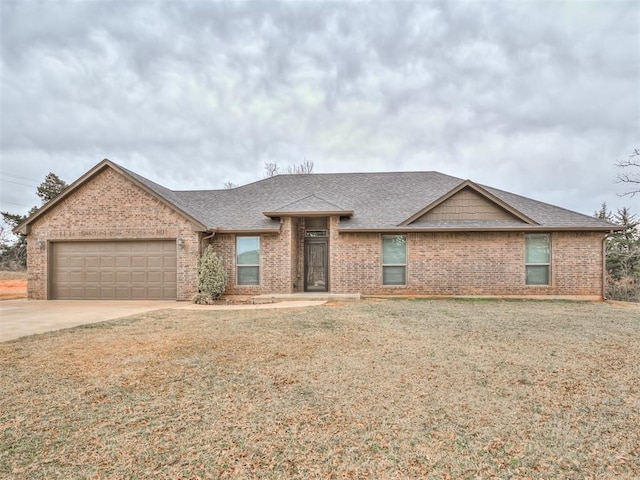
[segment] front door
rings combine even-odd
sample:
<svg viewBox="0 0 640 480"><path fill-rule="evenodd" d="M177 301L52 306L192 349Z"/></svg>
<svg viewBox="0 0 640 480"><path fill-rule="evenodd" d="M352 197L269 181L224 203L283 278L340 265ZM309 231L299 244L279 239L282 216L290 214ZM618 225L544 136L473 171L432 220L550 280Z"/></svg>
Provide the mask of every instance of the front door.
<svg viewBox="0 0 640 480"><path fill-rule="evenodd" d="M327 238L305 238L305 245L304 267L305 271L305 290L310 292L317 291L325 292L328 291L328 243Z"/></svg>

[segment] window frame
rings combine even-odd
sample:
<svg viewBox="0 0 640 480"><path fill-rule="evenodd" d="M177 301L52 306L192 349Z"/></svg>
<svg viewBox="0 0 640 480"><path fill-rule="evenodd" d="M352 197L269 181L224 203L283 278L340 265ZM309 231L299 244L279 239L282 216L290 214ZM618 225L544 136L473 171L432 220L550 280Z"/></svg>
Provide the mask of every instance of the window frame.
<svg viewBox="0 0 640 480"><path fill-rule="evenodd" d="M237 235L235 243L235 252L236 274L236 285L242 287L260 286L261 282L261 237L258 235ZM258 245L258 264L253 264L239 263L239 243L241 239L257 239ZM253 268L257 269L257 283L240 283L240 270L246 268Z"/></svg>
<svg viewBox="0 0 640 480"><path fill-rule="evenodd" d="M381 282L383 287L406 287L408 284L408 244L407 246L408 238L407 234L381 234L381 273ZM404 263L385 263L384 246L385 239L390 237L404 237ZM404 268L404 281L402 284L398 283L385 283L385 268L397 268L399 267Z"/></svg>
<svg viewBox="0 0 640 480"><path fill-rule="evenodd" d="M550 233L525 233L524 252L525 277L524 280L526 286L535 287L547 287L552 285L552 237ZM529 262L527 258L528 254L528 240L535 237L546 237L547 239L548 250L547 255L547 262ZM530 267L546 267L547 271L547 283L529 283L529 276L528 272Z"/></svg>

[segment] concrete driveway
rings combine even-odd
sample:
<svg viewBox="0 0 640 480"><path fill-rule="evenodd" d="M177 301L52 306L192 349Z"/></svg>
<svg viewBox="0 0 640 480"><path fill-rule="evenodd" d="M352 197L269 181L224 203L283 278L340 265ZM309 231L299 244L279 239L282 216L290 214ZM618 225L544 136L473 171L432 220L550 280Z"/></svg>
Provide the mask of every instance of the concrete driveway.
<svg viewBox="0 0 640 480"><path fill-rule="evenodd" d="M79 325L105 321L160 309L175 308L178 304L174 301L44 301L19 299L21 300L8 300L0 302L0 342L6 341L29 335L73 327Z"/></svg>
<svg viewBox="0 0 640 480"><path fill-rule="evenodd" d="M204 311L211 310L253 310L277 308L298 308L324 305L326 300L309 300L287 301L267 304L245 305L198 305L188 302L164 301L100 301L32 300L21 299L0 301L0 342L7 341L25 336L63 329L85 324L95 323L115 319L146 312L163 309L196 310Z"/></svg>

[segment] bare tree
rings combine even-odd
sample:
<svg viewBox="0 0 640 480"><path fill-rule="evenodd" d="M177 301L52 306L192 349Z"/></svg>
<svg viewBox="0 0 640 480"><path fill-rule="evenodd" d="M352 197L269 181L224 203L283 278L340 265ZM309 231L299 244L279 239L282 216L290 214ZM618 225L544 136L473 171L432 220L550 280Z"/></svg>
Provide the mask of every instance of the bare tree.
<svg viewBox="0 0 640 480"><path fill-rule="evenodd" d="M233 189L238 187L238 184L236 184L230 181L226 181L224 184L224 188L227 189Z"/></svg>
<svg viewBox="0 0 640 480"><path fill-rule="evenodd" d="M615 165L620 168L626 170L624 172L618 175L618 183L626 183L630 185L631 190L622 194L633 196L640 193L640 149L635 149L628 159L619 162Z"/></svg>
<svg viewBox="0 0 640 480"><path fill-rule="evenodd" d="M311 161L305 159L304 161L299 164L295 165L290 165L286 167L282 172L277 163L273 163L267 162L264 164L265 170L265 178L269 178L282 173L285 174L309 174L313 173L314 163Z"/></svg>
<svg viewBox="0 0 640 480"><path fill-rule="evenodd" d="M305 159L304 162L297 165L289 166L287 167L286 172L288 174L309 174L313 173L314 163L310 161Z"/></svg>
<svg viewBox="0 0 640 480"><path fill-rule="evenodd" d="M265 170L265 178L267 178L275 176L279 174L279 168L277 164L278 163L275 163L265 162L264 166Z"/></svg>

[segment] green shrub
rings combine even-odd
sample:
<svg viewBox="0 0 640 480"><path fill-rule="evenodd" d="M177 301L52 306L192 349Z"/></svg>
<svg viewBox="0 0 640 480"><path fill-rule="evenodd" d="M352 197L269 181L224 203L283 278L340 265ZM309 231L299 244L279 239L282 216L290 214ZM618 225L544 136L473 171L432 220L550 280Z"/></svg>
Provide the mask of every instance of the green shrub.
<svg viewBox="0 0 640 480"><path fill-rule="evenodd" d="M193 300L197 303L210 303L210 301L218 298L224 293L227 283L227 278L222 259L215 251L210 244L198 261L198 290L202 296L196 296L199 298ZM210 297L209 301L206 296Z"/></svg>
<svg viewBox="0 0 640 480"><path fill-rule="evenodd" d="M198 293L192 298L193 303L201 305L208 305L212 304L213 300L213 299L210 294L202 293Z"/></svg>

